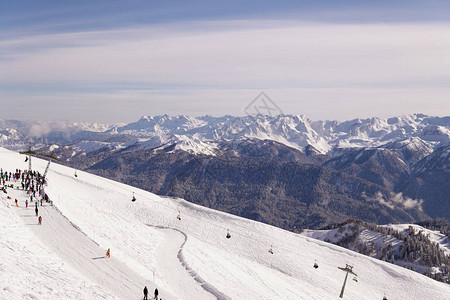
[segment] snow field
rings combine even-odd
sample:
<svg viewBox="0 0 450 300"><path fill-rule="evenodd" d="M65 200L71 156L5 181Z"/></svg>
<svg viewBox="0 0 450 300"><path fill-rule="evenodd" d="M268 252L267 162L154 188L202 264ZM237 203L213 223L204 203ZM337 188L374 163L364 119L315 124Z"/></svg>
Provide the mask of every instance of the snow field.
<svg viewBox="0 0 450 300"><path fill-rule="evenodd" d="M38 238L30 228L37 227L37 219L34 215L34 208L28 208L29 216L24 207L24 201L21 201L17 209L3 192L0 197L0 299L89 299L115 299L114 295L104 289L87 278L78 270L69 265Z"/></svg>
<svg viewBox="0 0 450 300"><path fill-rule="evenodd" d="M112 261L116 261L110 272L131 272L149 285L153 280L163 298L202 299L338 299L345 273L338 269L348 263L354 266L354 272L358 274L358 283L349 276L343 299L382 299L384 293L391 299L448 299L450 287L409 270L376 260L336 246L260 223L201 207L182 200L159 197L154 194L77 170L78 177L74 177L74 170L57 164L52 164L49 171L47 192L57 208L65 218L54 222L65 224L69 221L100 249L111 248ZM4 170L27 169L23 155L0 149L0 165ZM101 275L94 275L104 291L115 291L110 283L101 280ZM43 172L47 162L33 158L33 169ZM0 280L15 272L15 268L8 266L5 273L0 274ZM95 285L89 293L84 294L85 299L101 299L101 297L90 297L95 291ZM137 295L142 295L142 286L138 285ZM68 238L60 238L61 243L68 244ZM132 192L137 198L137 202L131 202ZM316 259L319 265L318 269L312 268ZM231 234L230 240L225 237L228 229ZM84 277L83 269L74 268ZM71 284L60 288L72 289ZM74 297L68 295L67 299L83 299ZM83 249L88 242L83 239ZM181 220L176 219L180 210ZM71 260L59 257L59 261ZM274 254L268 253L271 246ZM124 299L120 295L114 294L117 298ZM30 265L38 262L30 260Z"/></svg>

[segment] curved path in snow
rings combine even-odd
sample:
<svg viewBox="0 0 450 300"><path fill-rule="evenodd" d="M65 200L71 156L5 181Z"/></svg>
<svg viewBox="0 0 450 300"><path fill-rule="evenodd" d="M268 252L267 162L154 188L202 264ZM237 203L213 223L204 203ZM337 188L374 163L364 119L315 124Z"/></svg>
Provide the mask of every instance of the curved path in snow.
<svg viewBox="0 0 450 300"><path fill-rule="evenodd" d="M231 299L211 284L207 282L194 271L188 264L184 258L182 251L184 246L187 241L188 237L182 230L166 226L152 225L150 214L150 210L146 208L141 208L137 211L133 212L134 206L129 208L128 212L132 212L140 222L150 227L160 230L165 236L164 240L161 244L157 251L157 262L165 262L157 265L156 272L163 277L168 286L164 285L165 288L171 290L167 293L161 292L161 288L157 287L164 299L170 299L166 295L171 292L181 299ZM72 176L53 171L61 176L67 177L73 180ZM84 183L97 189L101 187L89 182ZM151 291L155 288L150 288L148 284L147 285ZM157 276L155 282L158 280ZM87 238L89 238L83 234Z"/></svg>
<svg viewBox="0 0 450 300"><path fill-rule="evenodd" d="M30 229L39 237L43 244L86 277L118 297L116 299L142 299L143 295L142 290L145 285L148 287L150 292L155 289L155 285L149 280L147 280L137 274L126 265L120 261L114 258L114 249L112 249L111 258L105 258L106 249L103 249L82 232L64 216L60 212L57 208L44 202L44 206L38 206L39 214L43 219L42 225L37 225L37 218L35 214L35 201L26 208L22 206L16 209L17 214ZM26 195L23 191L14 191L11 196L18 199L20 203L23 203ZM164 299L175 299L169 293L158 287L161 295L164 295Z"/></svg>
<svg viewBox="0 0 450 300"><path fill-rule="evenodd" d="M159 266L158 270L165 276L170 276L167 278L172 278L171 282L176 283L177 295L184 299L230 299L229 297L219 291L219 290L199 276L188 264L184 258L182 251L185 244L188 238L185 233L178 229L160 226L146 225L148 226L162 230L166 235L166 240L170 240L172 242L165 244L165 249L160 249L158 255L159 261L170 262L170 265ZM183 291L182 289L187 286L193 287L191 291ZM175 255L178 259L178 261L172 260ZM194 297L193 293L194 291L197 295Z"/></svg>

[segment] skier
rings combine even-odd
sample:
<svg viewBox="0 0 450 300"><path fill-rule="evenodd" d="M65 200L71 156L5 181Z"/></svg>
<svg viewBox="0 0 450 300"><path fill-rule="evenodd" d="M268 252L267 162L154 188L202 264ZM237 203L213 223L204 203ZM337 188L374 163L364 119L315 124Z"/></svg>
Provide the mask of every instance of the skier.
<svg viewBox="0 0 450 300"><path fill-rule="evenodd" d="M154 292L154 299L157 300L158 300L158 289L156 288Z"/></svg>
<svg viewBox="0 0 450 300"><path fill-rule="evenodd" d="M19 204L18 206L18 201L19 200L15 199L15 204L18 208Z"/></svg>
<svg viewBox="0 0 450 300"><path fill-rule="evenodd" d="M42 218L40 215L38 219L38 224L41 225L42 219Z"/></svg>
<svg viewBox="0 0 450 300"><path fill-rule="evenodd" d="M110 248L108 248L106 255L106 257L110 258Z"/></svg>
<svg viewBox="0 0 450 300"><path fill-rule="evenodd" d="M28 206L28 200L25 201L26 207L27 209Z"/></svg>
<svg viewBox="0 0 450 300"><path fill-rule="evenodd" d="M38 216L38 207L36 206L35 208L36 216Z"/></svg>
<svg viewBox="0 0 450 300"><path fill-rule="evenodd" d="M145 286L143 291L144 295L144 300L148 300L148 290L146 286Z"/></svg>

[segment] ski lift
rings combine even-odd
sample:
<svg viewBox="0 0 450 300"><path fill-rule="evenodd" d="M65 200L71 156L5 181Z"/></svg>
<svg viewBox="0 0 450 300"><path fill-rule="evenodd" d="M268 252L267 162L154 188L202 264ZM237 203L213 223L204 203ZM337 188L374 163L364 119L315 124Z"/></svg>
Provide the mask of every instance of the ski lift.
<svg viewBox="0 0 450 300"><path fill-rule="evenodd" d="M231 233L230 235L229 229L227 229L227 233L226 238L229 238L227 239L231 238Z"/></svg>
<svg viewBox="0 0 450 300"><path fill-rule="evenodd" d="M136 200L135 196L134 195L134 191L133 193L132 202L135 202Z"/></svg>
<svg viewBox="0 0 450 300"><path fill-rule="evenodd" d="M271 254L275 254L273 253L272 244L271 247L268 252Z"/></svg>
<svg viewBox="0 0 450 300"><path fill-rule="evenodd" d="M315 261L315 262L313 266L316 270L318 267L319 267L316 260Z"/></svg>
<svg viewBox="0 0 450 300"><path fill-rule="evenodd" d="M177 219L180 220L181 220L180 210L179 212L178 210L179 214L177 215Z"/></svg>

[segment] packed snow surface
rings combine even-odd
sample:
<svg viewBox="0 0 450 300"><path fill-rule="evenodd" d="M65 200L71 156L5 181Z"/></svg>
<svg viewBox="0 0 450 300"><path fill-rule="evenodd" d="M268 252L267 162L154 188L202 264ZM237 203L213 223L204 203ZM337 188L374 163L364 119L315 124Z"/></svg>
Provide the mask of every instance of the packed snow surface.
<svg viewBox="0 0 450 300"><path fill-rule="evenodd" d="M339 268L351 263L358 279L354 281L350 276L346 285L344 299L382 299L384 294L390 299L449 299L450 285L438 282L413 271L367 257L343 248L267 225L195 205L180 199L164 198L139 189L79 171L76 178L73 169L52 163L48 173L48 184L44 190L53 202L38 207L44 223L38 226L33 203L26 209L23 202L30 197L22 190L8 188L8 194L0 193L0 299L142 299L144 284L149 288L150 295L157 286L163 299L338 299L345 276ZM0 148L0 167L8 171L28 168L23 155ZM43 173L48 162L34 158L32 168ZM105 258L105 251L111 248L111 258ZM14 205L14 198L18 198L19 208ZM320 266L313 269L315 259ZM137 201L132 202L133 191ZM226 238L228 230L232 238Z"/></svg>

